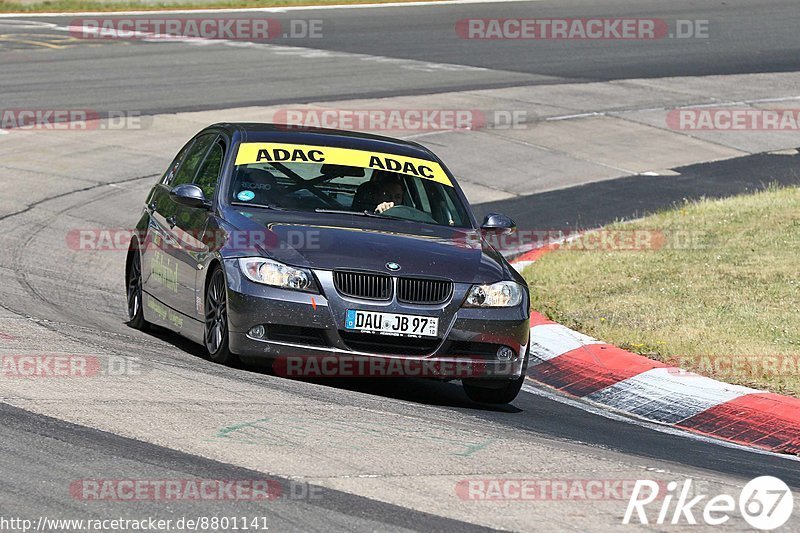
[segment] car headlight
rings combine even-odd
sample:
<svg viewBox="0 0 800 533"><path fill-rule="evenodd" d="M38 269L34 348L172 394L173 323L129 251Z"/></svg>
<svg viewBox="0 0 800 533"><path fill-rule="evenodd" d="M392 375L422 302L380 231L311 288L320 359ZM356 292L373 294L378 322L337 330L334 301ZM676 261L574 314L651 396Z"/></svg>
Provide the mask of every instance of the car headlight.
<svg viewBox="0 0 800 533"><path fill-rule="evenodd" d="M305 291L316 292L315 285L311 273L307 270L294 267L272 260L264 258L239 258L240 269L247 278L254 282L282 288Z"/></svg>
<svg viewBox="0 0 800 533"><path fill-rule="evenodd" d="M474 285L469 291L464 306L469 307L512 307L520 304L522 298L523 290L522 286L512 281L501 281L496 283L485 285Z"/></svg>

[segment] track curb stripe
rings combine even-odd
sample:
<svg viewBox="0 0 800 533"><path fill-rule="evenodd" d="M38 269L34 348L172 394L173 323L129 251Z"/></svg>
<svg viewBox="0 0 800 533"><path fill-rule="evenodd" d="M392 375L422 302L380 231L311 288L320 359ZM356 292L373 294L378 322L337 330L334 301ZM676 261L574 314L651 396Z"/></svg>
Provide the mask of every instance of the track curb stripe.
<svg viewBox="0 0 800 533"><path fill-rule="evenodd" d="M527 374L531 379L568 394L608 408L654 422L739 444L755 447L777 453L800 455L800 399L725 383L652 360L598 340L554 322L539 313L531 311L531 358ZM518 261L529 264L551 249L539 249L521 256L514 264L519 267Z"/></svg>
<svg viewBox="0 0 800 533"><path fill-rule="evenodd" d="M693 374L681 374L674 372L672 368L654 368L588 395L586 399L657 422L675 424L695 416L712 408L739 398L744 395L757 392L753 389L732 385L725 386L719 381Z"/></svg>
<svg viewBox="0 0 800 533"><path fill-rule="evenodd" d="M776 452L800 455L800 431L798 421L800 417L800 399L788 397L772 393L760 393L747 395L709 409L677 424L678 427L730 441L749 444Z"/></svg>

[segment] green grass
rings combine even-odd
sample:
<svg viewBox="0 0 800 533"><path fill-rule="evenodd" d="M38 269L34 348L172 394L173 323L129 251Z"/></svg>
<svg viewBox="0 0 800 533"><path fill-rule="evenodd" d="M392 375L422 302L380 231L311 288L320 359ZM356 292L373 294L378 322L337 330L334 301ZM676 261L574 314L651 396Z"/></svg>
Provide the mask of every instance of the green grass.
<svg viewBox="0 0 800 533"><path fill-rule="evenodd" d="M0 13L70 12L93 11L156 10L163 9L254 8L299 6L309 6L343 4L380 3L412 0L214 0L201 2L188 0L165 0L143 1L128 0L114 1L90 0L70 0L14 1L0 0Z"/></svg>
<svg viewBox="0 0 800 533"><path fill-rule="evenodd" d="M771 188L763 192L719 200L701 200L630 223L608 225L607 230L651 230L658 232L655 241L665 244L659 249L632 251L581 251L581 244L547 254L524 272L531 288L533 308L564 325L650 358L677 364L688 370L730 382L753 386L800 396L800 203L800 188Z"/></svg>

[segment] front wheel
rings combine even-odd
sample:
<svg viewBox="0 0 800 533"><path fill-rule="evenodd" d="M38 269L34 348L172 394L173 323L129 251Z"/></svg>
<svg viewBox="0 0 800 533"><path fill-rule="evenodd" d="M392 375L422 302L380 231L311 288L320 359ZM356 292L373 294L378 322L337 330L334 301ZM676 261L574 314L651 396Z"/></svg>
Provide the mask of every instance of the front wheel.
<svg viewBox="0 0 800 533"><path fill-rule="evenodd" d="M204 343L210 359L215 362L228 365L234 363L237 359L236 355L230 352L228 331L226 285L224 274L221 268L216 268L212 274L207 288L205 300L205 326Z"/></svg>
<svg viewBox="0 0 800 533"><path fill-rule="evenodd" d="M129 325L135 329L144 330L148 330L149 324L144 318L142 305L143 299L141 264L141 256L137 245L132 251L129 256L126 272L126 290Z"/></svg>

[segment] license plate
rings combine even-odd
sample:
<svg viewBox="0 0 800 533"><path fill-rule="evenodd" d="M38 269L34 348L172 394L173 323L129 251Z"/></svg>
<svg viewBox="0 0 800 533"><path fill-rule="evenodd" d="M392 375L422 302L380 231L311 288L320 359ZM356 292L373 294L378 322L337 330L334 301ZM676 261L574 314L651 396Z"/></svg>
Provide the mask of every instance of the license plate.
<svg viewBox="0 0 800 533"><path fill-rule="evenodd" d="M347 310L345 328L349 330L399 336L432 337L436 337L438 330L438 318L411 315L355 310Z"/></svg>

